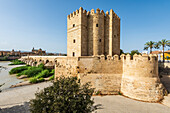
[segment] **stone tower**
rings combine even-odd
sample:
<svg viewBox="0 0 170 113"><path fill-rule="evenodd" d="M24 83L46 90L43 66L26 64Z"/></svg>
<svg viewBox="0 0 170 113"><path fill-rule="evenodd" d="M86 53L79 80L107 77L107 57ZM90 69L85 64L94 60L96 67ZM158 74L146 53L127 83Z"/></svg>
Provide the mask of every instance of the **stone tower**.
<svg viewBox="0 0 170 113"><path fill-rule="evenodd" d="M88 10L88 12L81 7L79 9L67 16L67 56L71 57L74 56L78 57L81 56L87 56L106 55L112 55L110 56L116 55L114 54L120 55L120 18L114 13L112 9L110 10L110 14L107 10L106 15L103 10L97 9L96 12L93 8L90 12Z"/></svg>

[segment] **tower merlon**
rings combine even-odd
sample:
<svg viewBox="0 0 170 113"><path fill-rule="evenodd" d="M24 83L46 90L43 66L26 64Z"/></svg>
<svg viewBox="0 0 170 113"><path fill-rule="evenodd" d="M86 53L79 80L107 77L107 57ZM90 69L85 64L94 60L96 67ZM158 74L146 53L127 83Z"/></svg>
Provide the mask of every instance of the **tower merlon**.
<svg viewBox="0 0 170 113"><path fill-rule="evenodd" d="M79 14L79 10L76 10L76 14L78 15Z"/></svg>
<svg viewBox="0 0 170 113"><path fill-rule="evenodd" d="M101 9L97 8L96 13L99 14L100 14L100 10Z"/></svg>
<svg viewBox="0 0 170 113"><path fill-rule="evenodd" d="M79 9L79 12L83 12L83 8L81 6Z"/></svg>

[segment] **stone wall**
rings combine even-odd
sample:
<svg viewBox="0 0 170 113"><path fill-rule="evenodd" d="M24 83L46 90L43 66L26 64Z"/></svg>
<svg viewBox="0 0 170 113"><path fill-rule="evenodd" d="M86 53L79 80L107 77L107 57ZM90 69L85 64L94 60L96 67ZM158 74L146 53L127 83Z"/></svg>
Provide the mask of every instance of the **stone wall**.
<svg viewBox="0 0 170 113"><path fill-rule="evenodd" d="M64 58L60 57L62 58L57 58L55 59L56 63L55 68L55 77L64 76L77 76L78 72L77 68L78 66L78 57L68 57Z"/></svg>
<svg viewBox="0 0 170 113"><path fill-rule="evenodd" d="M159 65L159 75L161 76L166 75L170 75L170 62L164 62L166 63L160 62L159 63L158 67Z"/></svg>
<svg viewBox="0 0 170 113"><path fill-rule="evenodd" d="M123 73L121 85L121 91L124 95L129 97L132 98L145 101L154 101L152 102L158 101L162 99L166 91L164 87L160 81L158 74L158 61L156 56L150 55L152 56L144 55L134 55L132 60L130 56L131 55L127 56L126 55L126 60L124 60L123 65Z"/></svg>
<svg viewBox="0 0 170 113"><path fill-rule="evenodd" d="M91 82L92 86L93 87L94 87L96 92L99 91L103 94L116 94L120 92L124 95L138 100L154 102L161 100L163 97L167 92L160 80L158 74L158 63L157 56L151 55L152 56L144 55L134 55L132 59L130 55L121 55L120 57L117 55L112 56L114 57L107 55L109 56L100 55L102 56L95 56L73 57L47 57L25 57L21 59L26 62L28 64L32 64L36 61L44 62L46 65L45 61L55 62L55 77L66 76L76 76L80 79L82 84L86 83L87 82Z"/></svg>
<svg viewBox="0 0 170 113"><path fill-rule="evenodd" d="M93 87L94 87L96 92L99 91L103 94L118 94L119 90L120 92L121 82L122 74L123 70L123 66L122 63L123 63L121 59L120 60L116 54L114 57L108 56L105 60L105 56L96 57L98 56L92 57L79 57L78 62L79 69L79 73L78 76L83 84L87 82L91 82L92 86Z"/></svg>
<svg viewBox="0 0 170 113"><path fill-rule="evenodd" d="M119 93L121 88L121 84L122 74L114 74L100 73L96 74L92 73L91 74L85 73L80 73L79 75L78 73L78 78L80 79L82 84L84 84L88 82L90 82L93 88L95 88L95 92L99 92L98 91L102 94L117 94Z"/></svg>

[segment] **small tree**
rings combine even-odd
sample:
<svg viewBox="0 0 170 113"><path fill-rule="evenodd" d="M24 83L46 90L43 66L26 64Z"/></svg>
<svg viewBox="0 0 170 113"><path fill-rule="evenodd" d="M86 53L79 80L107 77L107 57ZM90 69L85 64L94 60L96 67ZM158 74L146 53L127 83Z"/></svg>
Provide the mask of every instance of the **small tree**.
<svg viewBox="0 0 170 113"><path fill-rule="evenodd" d="M138 54L139 56L140 52L137 50L132 50L130 54L132 57L134 54Z"/></svg>
<svg viewBox="0 0 170 113"><path fill-rule="evenodd" d="M53 85L44 89L44 90L39 93L36 93L36 98L30 101L30 111L33 113L86 113L91 112L95 109L92 109L94 102L91 98L94 91L94 89L90 87L89 83L87 83L81 86L80 81L75 77L70 77L64 78L66 77L61 77L57 79L56 82L53 82Z"/></svg>
<svg viewBox="0 0 170 113"><path fill-rule="evenodd" d="M152 52L152 48L155 48L155 42L151 41L147 42L145 44L144 50L146 50L150 49L150 55Z"/></svg>
<svg viewBox="0 0 170 113"><path fill-rule="evenodd" d="M123 51L121 48L120 50L120 55L125 53Z"/></svg>
<svg viewBox="0 0 170 113"><path fill-rule="evenodd" d="M159 49L162 45L163 57L163 63L165 60L164 53L164 49L167 45L168 46L170 47L170 40L163 39L157 43L156 44L156 49Z"/></svg>

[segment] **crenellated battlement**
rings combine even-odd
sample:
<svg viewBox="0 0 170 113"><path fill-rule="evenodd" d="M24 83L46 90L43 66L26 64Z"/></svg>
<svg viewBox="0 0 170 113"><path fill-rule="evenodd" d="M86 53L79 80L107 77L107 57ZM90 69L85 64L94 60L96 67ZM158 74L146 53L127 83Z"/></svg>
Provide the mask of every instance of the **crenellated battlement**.
<svg viewBox="0 0 170 113"><path fill-rule="evenodd" d="M111 11L106 11L106 14L102 9L101 11L98 7L96 10L96 12L94 9L90 9L92 10L87 12L85 9L84 11L82 7L81 7L75 11L72 13L71 13L66 17L69 19L73 18L71 17L79 16L80 14L85 15L88 17L90 15L96 15L94 14L100 15L104 15L106 17L110 16L111 17L112 16L117 18L120 19L118 15L112 10L114 9L109 10Z"/></svg>
<svg viewBox="0 0 170 113"><path fill-rule="evenodd" d="M123 60L130 61L136 61L140 60L145 61L156 61L159 59L157 57L159 56L151 54L149 55L145 54L139 55L136 54L132 56L128 54L126 55L123 54L119 57Z"/></svg>
<svg viewBox="0 0 170 113"><path fill-rule="evenodd" d="M110 56L111 55L103 56L105 55L94 56L91 58L95 58L99 60L100 60L104 61L102 60L109 61L134 61L138 62L139 60L142 61L148 61L149 62L154 61L154 62L158 61L158 56L153 54L147 55L148 54L138 55L136 54L132 56L130 54L124 55L126 54L121 54L123 55L118 56L120 55L116 55ZM91 57L87 57L85 58L89 58ZM86 57L81 57L84 58Z"/></svg>

